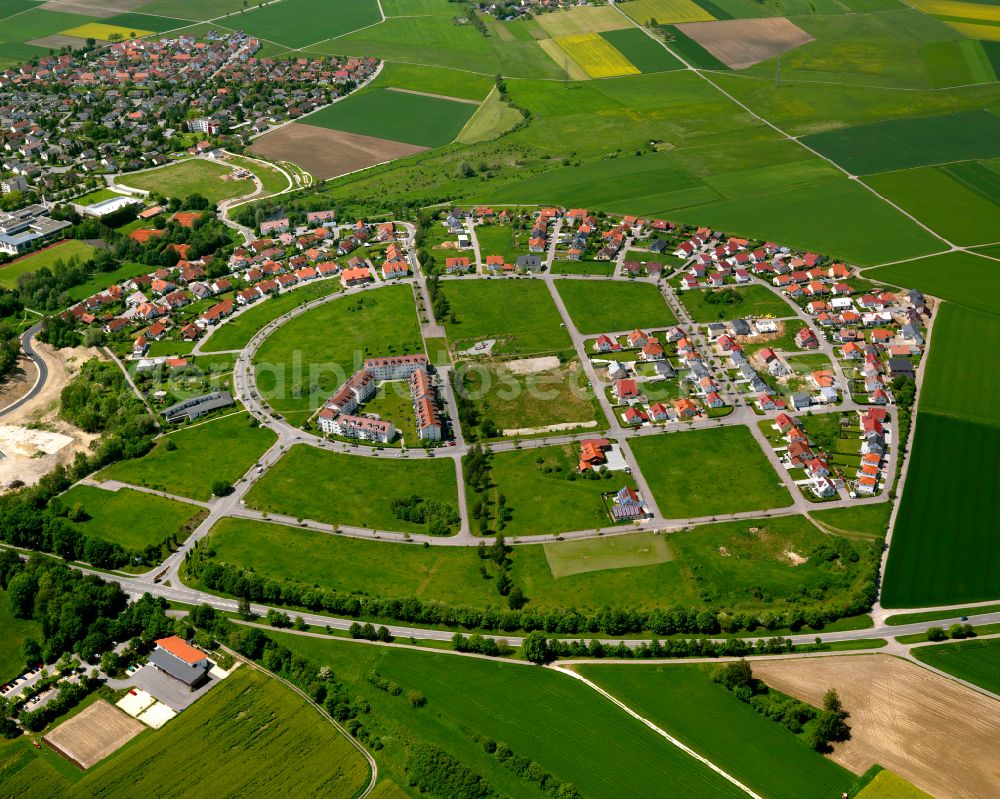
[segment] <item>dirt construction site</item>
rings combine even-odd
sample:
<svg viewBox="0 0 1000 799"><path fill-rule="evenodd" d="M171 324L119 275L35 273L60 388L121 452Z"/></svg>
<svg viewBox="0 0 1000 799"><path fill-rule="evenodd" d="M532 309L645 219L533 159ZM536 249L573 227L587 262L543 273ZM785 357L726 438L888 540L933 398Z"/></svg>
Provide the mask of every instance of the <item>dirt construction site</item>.
<svg viewBox="0 0 1000 799"><path fill-rule="evenodd" d="M876 763L896 773L939 799L981 799L1000 795L1000 703L976 691L942 677L901 658L879 654L869 654L754 662L754 675L771 687L820 707L827 689L836 688L845 709L850 713L851 739L836 746L831 758L855 773L862 773Z"/></svg>

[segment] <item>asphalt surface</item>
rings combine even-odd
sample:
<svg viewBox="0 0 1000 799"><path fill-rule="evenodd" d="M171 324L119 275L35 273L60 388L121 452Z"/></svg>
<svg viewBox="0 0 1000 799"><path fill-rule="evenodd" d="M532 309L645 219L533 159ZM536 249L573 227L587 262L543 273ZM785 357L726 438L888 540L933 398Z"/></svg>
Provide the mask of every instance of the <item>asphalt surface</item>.
<svg viewBox="0 0 1000 799"><path fill-rule="evenodd" d="M31 401L43 390L48 377L48 369L46 363L38 354L33 345L34 336L41 330L41 321L23 333L21 337L21 344L25 355L33 361L38 371L38 375L35 384L27 394L15 402L0 410L0 417L7 415Z"/></svg>

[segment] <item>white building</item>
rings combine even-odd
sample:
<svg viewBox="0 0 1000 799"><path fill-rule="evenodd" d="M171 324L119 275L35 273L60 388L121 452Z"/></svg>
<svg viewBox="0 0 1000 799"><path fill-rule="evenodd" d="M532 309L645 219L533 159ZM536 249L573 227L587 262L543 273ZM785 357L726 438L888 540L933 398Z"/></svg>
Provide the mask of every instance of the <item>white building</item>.
<svg viewBox="0 0 1000 799"><path fill-rule="evenodd" d="M365 360L364 369L371 373L378 380L393 380L408 379L418 370L426 371L428 366L428 357L423 354L370 358Z"/></svg>

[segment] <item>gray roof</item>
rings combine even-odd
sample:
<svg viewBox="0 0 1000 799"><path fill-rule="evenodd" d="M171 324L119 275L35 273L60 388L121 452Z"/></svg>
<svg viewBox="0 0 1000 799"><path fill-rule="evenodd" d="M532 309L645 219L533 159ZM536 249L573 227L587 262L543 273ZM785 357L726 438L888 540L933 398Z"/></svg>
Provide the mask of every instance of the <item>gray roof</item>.
<svg viewBox="0 0 1000 799"><path fill-rule="evenodd" d="M186 400L169 407L161 412L169 422L179 421L186 416L188 420L192 420L212 411L221 408L234 404L233 396L226 390L225 392L215 392Z"/></svg>
<svg viewBox="0 0 1000 799"><path fill-rule="evenodd" d="M165 650L157 648L152 651L149 656L149 662L156 667L178 680L189 686L195 686L207 677L207 672L210 667L208 659L200 661L195 665L191 665L173 655Z"/></svg>
<svg viewBox="0 0 1000 799"><path fill-rule="evenodd" d="M529 269L541 267L541 260L539 256L535 255L523 255L517 257L517 266L520 268L527 268Z"/></svg>

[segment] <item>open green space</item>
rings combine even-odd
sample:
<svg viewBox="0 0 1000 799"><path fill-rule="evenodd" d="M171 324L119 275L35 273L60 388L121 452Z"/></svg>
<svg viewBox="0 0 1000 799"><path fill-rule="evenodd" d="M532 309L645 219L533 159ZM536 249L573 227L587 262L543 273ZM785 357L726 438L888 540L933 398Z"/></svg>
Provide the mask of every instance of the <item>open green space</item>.
<svg viewBox="0 0 1000 799"><path fill-rule="evenodd" d="M1000 694L1000 639L986 639L982 640L969 640L956 643L916 647L910 651L918 660L983 688L995 694Z"/></svg>
<svg viewBox="0 0 1000 799"><path fill-rule="evenodd" d="M267 428L249 426L250 416L245 413L237 413L171 433L156 440L154 448L142 458L121 461L108 467L98 474L98 480L114 479L201 500L208 500L211 496L212 483L219 481L234 484L276 440L275 434Z"/></svg>
<svg viewBox="0 0 1000 799"><path fill-rule="evenodd" d="M476 110L476 104L386 89L382 89L358 94L312 114L301 121L305 124L428 147L437 147L453 141Z"/></svg>
<svg viewBox="0 0 1000 799"><path fill-rule="evenodd" d="M393 61L385 63L372 88L389 87L424 92L479 102L489 95L494 86L493 76L481 75L462 70L403 63Z"/></svg>
<svg viewBox="0 0 1000 799"><path fill-rule="evenodd" d="M163 33L185 27L190 24L189 20L145 13L126 12L106 18L99 18L93 21L103 24L107 24L129 29L130 31L150 30L156 33Z"/></svg>
<svg viewBox="0 0 1000 799"><path fill-rule="evenodd" d="M79 505L85 514L82 520L67 522L80 534L116 543L127 549L140 550L151 545L157 545L175 533L181 533L180 540L186 537L183 533L185 526L201 509L193 505L139 491L124 488L114 491L87 485L77 485L58 497L59 504L69 512Z"/></svg>
<svg viewBox="0 0 1000 799"><path fill-rule="evenodd" d="M10 679L23 672L25 664L20 650L25 639L30 638L41 639L41 625L35 620L18 618L13 615L6 590L0 588L0 684L4 684Z"/></svg>
<svg viewBox="0 0 1000 799"><path fill-rule="evenodd" d="M13 262L5 265L0 265L0 287L11 289L16 288L18 278L23 274L32 273L44 267L52 268L59 260L68 263L70 259L75 257L82 261L88 260L95 253L95 248L81 241L70 239L20 258Z"/></svg>
<svg viewBox="0 0 1000 799"><path fill-rule="evenodd" d="M149 265L125 261L118 268L110 272L94 272L86 282L70 288L66 290L66 295L71 302L78 302L92 295L100 292L112 285L121 283L139 275L150 273L154 269Z"/></svg>
<svg viewBox="0 0 1000 799"><path fill-rule="evenodd" d="M451 459L431 459L397 460L393 458L362 457L326 451L311 446L295 445L258 481L246 496L246 505L259 510L335 524L343 524L383 530L428 533L428 524L400 519L393 512L391 501L415 496L425 501L435 501L451 509L457 518L457 485L454 463ZM377 496L373 494L372 486L379 486ZM459 527L456 521L452 526L454 532Z"/></svg>
<svg viewBox="0 0 1000 799"><path fill-rule="evenodd" d="M91 17L85 15L39 8L40 4L32 3L27 8L12 4L6 14L0 11L0 16L3 20L0 32L0 64L6 65L29 61L34 58L42 57L48 54L48 48L32 45L27 43L93 21Z"/></svg>
<svg viewBox="0 0 1000 799"><path fill-rule="evenodd" d="M226 158L228 162L247 169L254 173L261 181L263 191L269 194L275 194L281 192L290 187L289 179L276 168L259 159L231 155Z"/></svg>
<svg viewBox="0 0 1000 799"><path fill-rule="evenodd" d="M610 277L614 274L616 264L612 261L582 261L556 260L551 263L551 274L590 275L596 275Z"/></svg>
<svg viewBox="0 0 1000 799"><path fill-rule="evenodd" d="M515 244L514 231L511 225L478 225L474 228L484 266L486 257L493 255L502 255L507 263L516 263L516 256L528 254L527 243L527 236L525 231L519 231L519 241Z"/></svg>
<svg viewBox="0 0 1000 799"><path fill-rule="evenodd" d="M923 167L871 176L865 179L867 183L945 238L959 245L987 244L1000 240L1000 174L978 163L966 163L943 167Z"/></svg>
<svg viewBox="0 0 1000 799"><path fill-rule="evenodd" d="M161 795L166 785L180 780L210 793L263 798L278 794L321 795L339 799L354 799L367 783L369 776L367 761L330 722L302 698L272 678L244 665L159 731L147 730L114 754L82 774L51 763L57 755L45 747L38 751L21 741L4 743L0 749L0 768L5 792L28 799L101 796L109 799Z"/></svg>
<svg viewBox="0 0 1000 799"><path fill-rule="evenodd" d="M360 647L349 642L313 639L273 632L273 638L319 666L327 666L354 692L372 704L372 712L364 721L386 744L377 754L386 774L399 784L406 784L407 752L421 742L440 747L507 796L543 797L536 783L507 771L472 738L477 735L506 743L516 755L530 759L561 782L570 782L583 796L648 797L661 794L665 774L669 774L671 789L684 796L739 797L744 793L578 681L552 671L515 664L380 647ZM403 687L403 697L396 697L372 687L365 677L373 671ZM412 709L404 697L411 690L424 694L426 707Z"/></svg>
<svg viewBox="0 0 1000 799"><path fill-rule="evenodd" d="M682 68L681 62L655 40L638 28L632 28L604 31L599 34L622 54L633 65L644 73L661 72Z"/></svg>
<svg viewBox="0 0 1000 799"><path fill-rule="evenodd" d="M202 20L211 19L247 9L242 0L153 0L140 6L137 10L145 14L167 14L193 20ZM234 17L231 21L231 25L236 25L240 17Z"/></svg>
<svg viewBox="0 0 1000 799"><path fill-rule="evenodd" d="M362 367L365 358L424 352L410 285L391 285L326 303L286 323L269 336L257 352L254 362L260 394L280 413L299 412L295 420L304 422L312 410L320 406L353 372Z"/></svg>
<svg viewBox="0 0 1000 799"><path fill-rule="evenodd" d="M927 165L1000 156L1000 118L984 110L975 110L937 116L925 116L881 122L806 136L802 141L854 174L861 175Z"/></svg>
<svg viewBox="0 0 1000 799"><path fill-rule="evenodd" d="M779 796L821 799L844 792L852 793L858 778L846 769L823 756L783 725L765 717L712 679L714 665L651 665L619 666L594 664L573 667L581 674L763 796Z"/></svg>
<svg viewBox="0 0 1000 799"><path fill-rule="evenodd" d="M742 426L717 427L634 439L631 446L639 466L650 485L661 514L668 518L698 517L772 508L786 507L791 504L791 497L749 430Z"/></svg>
<svg viewBox="0 0 1000 799"><path fill-rule="evenodd" d="M930 795L916 787L901 777L892 772L886 771L880 771L874 778L857 796L857 799L934 799Z"/></svg>
<svg viewBox="0 0 1000 799"><path fill-rule="evenodd" d="M562 325L560 316L545 284L539 280L515 281L454 281L442 284L442 291L452 309L447 320L443 319L452 351L468 348L485 339L497 340L491 354L524 356L556 353L571 348L571 340ZM515 315L509 311L513 308L518 309Z"/></svg>
<svg viewBox="0 0 1000 799"><path fill-rule="evenodd" d="M809 515L821 524L827 527L834 533L862 537L883 537L887 531L893 505L892 501L875 504L817 510L811 510Z"/></svg>
<svg viewBox="0 0 1000 799"><path fill-rule="evenodd" d="M305 48L331 38L340 36L381 21L381 15L376 0L283 0L283 2L254 8L233 18L233 24L254 36L292 48Z"/></svg>
<svg viewBox="0 0 1000 799"><path fill-rule="evenodd" d="M232 168L227 165L199 158L193 158L152 170L124 175L117 180L122 185L171 197L184 198L192 194L200 194L214 204L222 200L250 194L254 191L254 182L248 179L234 181L229 178Z"/></svg>
<svg viewBox="0 0 1000 799"><path fill-rule="evenodd" d="M819 596L831 603L848 602L872 575L880 553L861 544L848 544L859 556L858 562L820 557L832 539L799 515L761 521L716 523L662 536L641 533L538 545L519 545L511 549L509 575L528 599L527 609L595 612L606 606L640 610L705 606L763 615L779 614ZM210 541L211 559L241 567L278 580L287 579L355 595L443 602L451 606L496 607L506 604L497 592L495 577L481 569L483 563L473 547L421 546L344 537L302 528L240 519L224 519L215 524ZM788 558L789 551L809 559L797 565Z"/></svg>
<svg viewBox="0 0 1000 799"><path fill-rule="evenodd" d="M865 277L905 288L916 288L931 295L968 308L989 313L996 313L997 306L994 299L1000 291L1000 262L967 252L954 251L893 265L866 270Z"/></svg>
<svg viewBox="0 0 1000 799"><path fill-rule="evenodd" d="M794 317L794 309L784 300L768 288L758 285L748 285L740 287L729 287L719 290L692 290L676 292L678 297L694 321L702 323L751 317Z"/></svg>
<svg viewBox="0 0 1000 799"><path fill-rule="evenodd" d="M957 623L962 615L968 616L986 613L1000 612L1000 604L988 604L961 608L954 608L946 610L937 610L898 614L886 618L885 623L892 626L896 626L920 622L949 620Z"/></svg>
<svg viewBox="0 0 1000 799"><path fill-rule="evenodd" d="M619 281L559 280L555 284L575 327L582 333L598 333L606 331L623 331L638 328L668 327L676 324L676 318L665 302L657 286L647 283L634 283Z"/></svg>
<svg viewBox="0 0 1000 799"><path fill-rule="evenodd" d="M312 282L257 303L233 318L214 328L202 348L205 352L239 349L245 347L254 334L267 324L292 309L313 300L339 291L341 287L339 279L331 279Z"/></svg>

